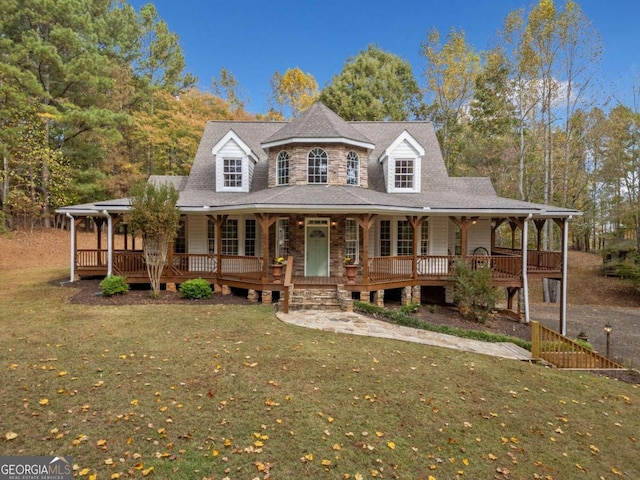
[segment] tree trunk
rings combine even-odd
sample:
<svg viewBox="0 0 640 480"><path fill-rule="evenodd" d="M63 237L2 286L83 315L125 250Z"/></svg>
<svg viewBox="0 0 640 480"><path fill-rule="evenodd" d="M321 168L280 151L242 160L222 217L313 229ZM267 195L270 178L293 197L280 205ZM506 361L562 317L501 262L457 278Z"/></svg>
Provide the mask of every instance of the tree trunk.
<svg viewBox="0 0 640 480"><path fill-rule="evenodd" d="M152 291L151 296L157 299L160 295L160 282L163 271L167 261L167 257L169 242L169 240L165 238L160 238L153 237L144 239L144 256L150 281Z"/></svg>

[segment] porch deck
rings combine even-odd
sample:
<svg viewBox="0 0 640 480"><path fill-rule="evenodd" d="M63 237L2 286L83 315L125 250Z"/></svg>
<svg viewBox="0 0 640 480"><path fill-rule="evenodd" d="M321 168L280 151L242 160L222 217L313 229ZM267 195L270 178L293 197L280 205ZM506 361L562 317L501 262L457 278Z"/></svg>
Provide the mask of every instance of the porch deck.
<svg viewBox="0 0 640 480"><path fill-rule="evenodd" d="M352 284L342 275L312 277L293 275L290 280L296 287L319 288L331 288L342 283L347 290L360 291L395 288L411 285L443 286L452 281L453 263L464 258L473 268L490 267L495 286L522 287L522 260L520 250L498 249L492 255L472 256L414 256L374 257L368 259L368 275L365 277L363 265L359 265L358 274ZM283 285L280 280L273 277L270 266L265 271L262 257L207 254L171 254L161 283L180 283L193 278L202 278L214 283L259 290L283 290ZM148 277L142 251L116 250L113 254L112 274L126 276L128 283L148 283ZM529 275L561 279L562 259L560 252L528 251L527 260L527 270ZM85 249L76 252L75 271L80 277L106 275L108 270L107 250Z"/></svg>

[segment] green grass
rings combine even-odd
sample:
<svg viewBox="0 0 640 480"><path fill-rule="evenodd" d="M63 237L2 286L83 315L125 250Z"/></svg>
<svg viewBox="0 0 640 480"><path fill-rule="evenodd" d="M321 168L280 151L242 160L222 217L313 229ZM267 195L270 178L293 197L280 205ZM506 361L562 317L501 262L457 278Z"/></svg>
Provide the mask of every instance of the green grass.
<svg viewBox="0 0 640 480"><path fill-rule="evenodd" d="M56 286L51 280L65 276L65 270L0 272L0 325L0 367L4 375L0 392L0 438L13 431L18 437L0 442L0 455L71 455L79 472L105 480L118 473L124 478L153 478L194 479L312 478L349 478L466 479L507 478L514 479L640 478L640 466L637 459L640 424L640 390L634 386L593 375L558 371L530 364L397 341L333 334L279 323L270 307L148 305L124 307L89 307L67 303L74 289Z"/></svg>

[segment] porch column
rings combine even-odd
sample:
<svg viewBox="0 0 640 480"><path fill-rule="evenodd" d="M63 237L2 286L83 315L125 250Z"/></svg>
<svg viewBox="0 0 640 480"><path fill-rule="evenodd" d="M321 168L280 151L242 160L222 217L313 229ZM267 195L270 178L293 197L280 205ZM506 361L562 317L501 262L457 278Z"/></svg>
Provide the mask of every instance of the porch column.
<svg viewBox="0 0 640 480"><path fill-rule="evenodd" d="M97 242L97 251L98 249L97 258L97 264L102 267L102 258L101 254L102 248L102 228L104 221L104 219L100 217L93 217L93 220L96 226Z"/></svg>
<svg viewBox="0 0 640 480"><path fill-rule="evenodd" d="M427 217L407 216L407 219L411 225L413 229L413 252L412 273L412 277L414 281L418 281L418 271L417 267L418 257L419 233L419 229Z"/></svg>
<svg viewBox="0 0 640 480"><path fill-rule="evenodd" d="M537 231L536 248L537 254L536 265L540 268L540 261L541 257L540 253L542 248L542 235L544 227L546 223L546 219L538 219L534 220ZM562 226L559 227L562 229Z"/></svg>
<svg viewBox="0 0 640 480"><path fill-rule="evenodd" d="M562 273L560 299L560 319L559 332L564 336L566 336L567 324L567 284L568 252L568 223L571 217L569 217L562 219L554 219L554 221L558 226L562 233Z"/></svg>
<svg viewBox="0 0 640 480"><path fill-rule="evenodd" d="M106 210L103 210L103 214L107 217L107 277L111 276L113 272L113 220Z"/></svg>
<svg viewBox="0 0 640 480"><path fill-rule="evenodd" d="M269 242L269 231L271 226L276 222L278 217L276 215L257 213L255 215L260 225L262 233L262 247L263 253L262 276L261 283L267 283L269 274L269 257L270 253Z"/></svg>
<svg viewBox="0 0 640 480"><path fill-rule="evenodd" d="M228 216L229 215L217 215L213 217L215 226L216 246L216 284L220 285L221 271L221 260L222 238L222 227Z"/></svg>
<svg viewBox="0 0 640 480"><path fill-rule="evenodd" d="M505 219L503 218L494 218L492 219L491 228L491 250L490 254L493 254L493 252L496 246L496 230L504 223Z"/></svg>
<svg viewBox="0 0 640 480"><path fill-rule="evenodd" d="M363 214L355 217L356 222L363 229L363 248L360 256L362 264L362 279L363 285L369 285L369 233L377 215L373 214Z"/></svg>
<svg viewBox="0 0 640 480"><path fill-rule="evenodd" d="M523 292L524 308L525 322L530 323L529 300L527 266L527 258L528 250L527 252L528 240L528 220L532 217L532 213L522 220L522 272Z"/></svg>
<svg viewBox="0 0 640 480"><path fill-rule="evenodd" d="M512 233L511 242L511 249L514 250L516 249L516 243L515 245L516 240L515 235L515 231L518 226L518 222L514 220L516 219L511 218L510 221L511 235Z"/></svg>
<svg viewBox="0 0 640 480"><path fill-rule="evenodd" d="M452 216L450 219L454 224L460 228L461 232L461 253L463 258L467 256L468 242L468 234L467 232L469 224L475 224L478 218L477 216L468 218L463 216L458 219Z"/></svg>
<svg viewBox="0 0 640 480"><path fill-rule="evenodd" d="M76 246L76 236L75 219L70 213L66 213L66 215L69 219L70 225L70 282L74 282L75 278L75 268Z"/></svg>

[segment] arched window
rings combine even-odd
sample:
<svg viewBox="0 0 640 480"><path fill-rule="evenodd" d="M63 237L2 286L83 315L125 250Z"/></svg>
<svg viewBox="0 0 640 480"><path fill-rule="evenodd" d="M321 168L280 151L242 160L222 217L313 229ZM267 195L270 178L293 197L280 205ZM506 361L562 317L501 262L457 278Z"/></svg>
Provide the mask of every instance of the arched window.
<svg viewBox="0 0 640 480"><path fill-rule="evenodd" d="M355 151L351 151L347 154L347 158L346 181L347 185L359 185L359 159L358 155Z"/></svg>
<svg viewBox="0 0 640 480"><path fill-rule="evenodd" d="M290 158L289 154L285 151L281 151L278 155L276 162L276 185L289 185L289 164Z"/></svg>
<svg viewBox="0 0 640 480"><path fill-rule="evenodd" d="M307 182L310 184L326 184L328 176L327 174L328 170L328 157L326 152L320 148L313 148L308 155L308 177Z"/></svg>

